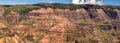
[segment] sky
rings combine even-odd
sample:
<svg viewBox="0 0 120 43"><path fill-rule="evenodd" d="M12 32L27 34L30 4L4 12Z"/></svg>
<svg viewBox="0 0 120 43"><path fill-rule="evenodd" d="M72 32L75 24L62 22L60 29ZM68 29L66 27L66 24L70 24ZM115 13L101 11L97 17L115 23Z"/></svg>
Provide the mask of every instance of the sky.
<svg viewBox="0 0 120 43"><path fill-rule="evenodd" d="M72 0L0 0L0 4L6 4L10 5L21 4L29 4L42 3L72 3ZM120 6L120 0L103 0L104 5L115 5Z"/></svg>

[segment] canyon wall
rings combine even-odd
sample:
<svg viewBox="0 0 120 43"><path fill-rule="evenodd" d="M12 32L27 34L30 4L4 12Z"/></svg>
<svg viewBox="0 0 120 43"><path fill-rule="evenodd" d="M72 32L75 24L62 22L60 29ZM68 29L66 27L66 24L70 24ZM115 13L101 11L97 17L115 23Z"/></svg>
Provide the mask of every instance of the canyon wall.
<svg viewBox="0 0 120 43"><path fill-rule="evenodd" d="M119 35L120 31L119 27L120 25L120 10L116 9L96 9L92 8L84 9L84 8L73 10L65 9L61 9L45 8L40 8L42 9L33 10L29 12L28 13L25 17L25 18L21 20L17 20L19 19L19 13L13 12L9 14L7 15L9 16L4 17L7 23L8 22L7 26L5 22L2 19L0 20L4 22L1 22L0 21L0 26L5 26L1 28L0 29L1 33L0 34L4 35L2 36L0 36L0 42L3 43L4 39L7 42L9 42L13 41L15 43L19 43L17 42L22 43L70 43L68 42L75 43L102 43L106 41L109 43L114 43L118 42L118 41L120 37ZM11 38L11 41L10 40Z"/></svg>

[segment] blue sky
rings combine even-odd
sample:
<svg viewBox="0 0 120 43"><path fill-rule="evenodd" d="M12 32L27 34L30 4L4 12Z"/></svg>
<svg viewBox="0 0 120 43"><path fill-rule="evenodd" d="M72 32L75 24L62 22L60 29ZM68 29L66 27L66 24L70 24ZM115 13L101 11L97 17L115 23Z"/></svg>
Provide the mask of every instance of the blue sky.
<svg viewBox="0 0 120 43"><path fill-rule="evenodd" d="M52 3L50 2L55 3L71 3L73 1L71 0L0 0L0 4L10 4L8 5L13 4L27 4L40 3L46 2L47 4L47 2ZM103 0L104 4L109 5L115 5L120 6L120 0Z"/></svg>

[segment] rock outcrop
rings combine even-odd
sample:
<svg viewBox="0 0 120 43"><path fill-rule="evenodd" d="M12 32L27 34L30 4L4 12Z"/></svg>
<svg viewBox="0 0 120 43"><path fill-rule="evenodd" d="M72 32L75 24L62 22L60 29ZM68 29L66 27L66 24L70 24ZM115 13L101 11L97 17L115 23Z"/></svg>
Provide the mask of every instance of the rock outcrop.
<svg viewBox="0 0 120 43"><path fill-rule="evenodd" d="M4 12L5 12L3 8L0 7L0 16L3 16Z"/></svg>
<svg viewBox="0 0 120 43"><path fill-rule="evenodd" d="M13 11L11 11L7 16L6 18L8 22L8 23L13 24L17 24L18 22L19 14Z"/></svg>

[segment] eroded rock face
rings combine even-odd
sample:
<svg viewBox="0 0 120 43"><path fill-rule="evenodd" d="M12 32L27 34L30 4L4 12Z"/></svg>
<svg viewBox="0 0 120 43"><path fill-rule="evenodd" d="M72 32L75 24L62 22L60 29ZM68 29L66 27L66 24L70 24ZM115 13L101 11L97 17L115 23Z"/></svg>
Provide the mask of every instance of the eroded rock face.
<svg viewBox="0 0 120 43"><path fill-rule="evenodd" d="M103 22L110 22L110 19L106 14L103 9L97 9L98 14L97 14L99 19Z"/></svg>
<svg viewBox="0 0 120 43"><path fill-rule="evenodd" d="M19 43L17 39L10 37L6 37L6 43Z"/></svg>
<svg viewBox="0 0 120 43"><path fill-rule="evenodd" d="M36 22L36 25L38 25L40 28L38 30L42 30L43 29L44 31L48 31L47 34L44 36L45 37L45 39L44 38L42 39L43 40L43 43L47 43L50 42L52 37L54 37L54 41L52 41L52 43L59 43L59 42L64 42L64 34L66 34L64 33L66 29L67 30L67 29L73 29L74 30L75 27L73 23L69 22L67 19L63 18L63 17L57 16L53 14L53 15L51 14L50 16L49 14L42 14L40 15L40 20L38 22ZM42 23L40 24L40 23ZM46 36L46 35L48 35ZM38 24L39 23L39 24ZM36 28L36 27L35 27ZM59 38L59 39L58 39Z"/></svg>
<svg viewBox="0 0 120 43"><path fill-rule="evenodd" d="M116 10L118 17L117 18L120 22L120 10L115 9L115 12Z"/></svg>
<svg viewBox="0 0 120 43"><path fill-rule="evenodd" d="M97 42L101 42L104 41L105 38L104 37L104 36L98 34L94 28L96 27L93 27L97 25L101 25L103 26L102 28L99 26L97 28L100 27L101 30L105 30L103 29L107 30L105 29L110 27L105 26L108 25L111 27L113 25L111 24L115 24L111 21L111 17L110 19L109 15L106 14L103 9L87 9L89 10L81 9L76 9L75 11L71 11L68 9L62 10L64 9L53 9L49 8L52 10L47 10L47 12L35 12L40 16L37 16L39 18L35 19L39 21L34 24L35 28L41 28L38 30L46 31L47 33L47 34L43 36L45 36L42 40L41 42L46 43L48 43L51 39L51 37L54 37L54 39L53 43L58 43L60 42L65 43L65 42L61 40L64 40L64 38L63 38L65 33L63 33L67 30L71 30L69 29L73 30L72 29L76 31L81 32L79 34L84 37L86 37L90 35L94 36L94 39L97 39ZM35 17L37 17L35 16L34 15L34 11L33 13L31 12L33 17ZM70 35L71 37L67 38L70 39L73 37L71 36L73 35ZM42 8L43 11L47 9ZM76 27L77 25L75 24L80 24L78 25L80 26ZM40 10L33 10L36 11L42 11ZM49 13L52 11L54 13ZM113 29L111 28L110 28L110 30ZM114 20L113 17L112 19ZM102 38L104 39L100 39L101 38ZM35 18L31 18L33 19ZM58 38L60 39L57 39Z"/></svg>
<svg viewBox="0 0 120 43"><path fill-rule="evenodd" d="M117 15L120 15L119 12L119 10L107 10L105 13L105 10L101 9L95 9L91 8L86 10L83 8L74 10L64 9L58 9L46 8L42 8L40 9L31 11L28 13L28 17L26 19L22 20L17 24L16 23L17 18L16 20L17 17L18 19L18 13L14 12L12 12L7 16L9 20L7 21L10 23L14 24L12 29L6 28L8 29L3 30L1 29L0 31L4 31L5 32L1 34L5 34L3 38L6 38L7 37L6 41L9 43L9 40L14 42L15 43L19 43L17 42L24 43L65 43L69 42L76 43L87 43L86 40L89 41L95 41L92 43L101 43L105 41L103 40L109 40L111 41L113 37L107 37L110 36L112 33L114 36L118 36L118 34L119 34L117 29L119 29L119 22L118 24L120 17ZM113 17L109 17L114 13L115 13L115 18ZM112 40L116 42L117 39L114 39L116 40ZM4 25L1 27L5 27ZM2 43L1 39L0 42ZM2 23L0 24L1 26L2 24ZM14 36L17 35L17 37ZM112 11L113 13L111 13ZM110 16L109 14L110 12Z"/></svg>
<svg viewBox="0 0 120 43"><path fill-rule="evenodd" d="M11 11L7 16L6 18L8 22L8 23L13 24L17 24L18 22L19 14L13 11Z"/></svg>
<svg viewBox="0 0 120 43"><path fill-rule="evenodd" d="M3 39L0 39L0 43L4 43Z"/></svg>
<svg viewBox="0 0 120 43"><path fill-rule="evenodd" d="M31 11L30 13L34 13L32 12L36 13L34 12L39 13L54 13L52 8L46 8L48 9L42 8L40 9Z"/></svg>
<svg viewBox="0 0 120 43"><path fill-rule="evenodd" d="M108 10L104 10L105 12L108 16L109 17L113 19L116 19L118 14L117 13L117 12L111 9L106 9Z"/></svg>
<svg viewBox="0 0 120 43"><path fill-rule="evenodd" d="M7 28L7 27L4 23L0 23L0 29L3 28Z"/></svg>
<svg viewBox="0 0 120 43"><path fill-rule="evenodd" d="M62 13L56 14L54 10L54 13L48 13L38 12L39 14L40 15L36 17L39 17L37 19L38 21L37 22L33 24L34 28L40 28L36 30L39 30L44 32L48 32L44 35L43 40L42 38L40 42L45 43L50 43L48 42L55 43L60 43L58 42L62 43L60 42L65 43L64 40L64 36L66 35L64 35L66 30L71 29L71 30L75 30L75 24L71 22L67 19L64 17L64 13ZM34 11L33 13L31 12L33 15L34 16ZM64 10L67 11L69 12L69 10ZM50 9L52 8L48 8L46 9ZM59 16L57 15L62 14ZM32 18L34 19L36 18ZM44 10L45 10L45 9L44 8ZM58 10L58 9L57 8L57 10ZM66 12L66 14L67 14L67 13ZM52 39L52 37L53 37L53 38ZM59 38L59 39L58 40L58 38ZM53 41L53 39L54 39L54 40Z"/></svg>
<svg viewBox="0 0 120 43"><path fill-rule="evenodd" d="M0 16L3 16L4 12L4 9L2 8L0 8Z"/></svg>

